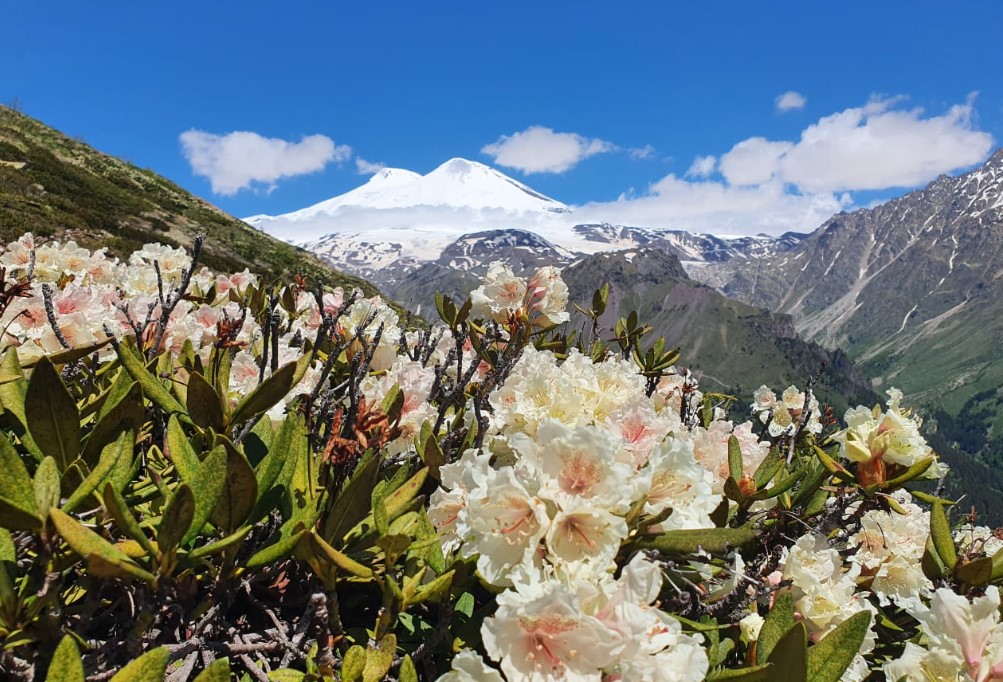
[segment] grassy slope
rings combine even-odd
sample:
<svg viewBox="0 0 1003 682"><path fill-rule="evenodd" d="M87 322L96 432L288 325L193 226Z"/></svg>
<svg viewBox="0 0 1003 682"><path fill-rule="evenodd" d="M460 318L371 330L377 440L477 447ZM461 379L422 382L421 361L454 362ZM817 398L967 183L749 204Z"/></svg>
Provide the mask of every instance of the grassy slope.
<svg viewBox="0 0 1003 682"><path fill-rule="evenodd" d="M377 290L364 280L336 272L305 251L279 241L226 214L160 176L100 152L8 107L0 107L0 242L6 243L29 231L43 238L73 239L91 249L107 247L112 254L122 257L151 241L188 247L200 229L208 233L202 263L219 272L234 272L247 268L267 278L287 281L295 273L331 286L358 287L371 296Z"/></svg>

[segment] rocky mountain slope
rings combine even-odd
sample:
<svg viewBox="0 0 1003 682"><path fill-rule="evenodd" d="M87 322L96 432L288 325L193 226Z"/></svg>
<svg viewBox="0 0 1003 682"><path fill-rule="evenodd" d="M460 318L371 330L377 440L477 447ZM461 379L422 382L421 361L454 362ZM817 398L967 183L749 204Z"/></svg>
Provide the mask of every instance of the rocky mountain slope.
<svg viewBox="0 0 1003 682"><path fill-rule="evenodd" d="M800 333L825 345L842 347L882 384L900 386L914 401L942 408L947 415L967 420L962 413L975 395L994 395L1003 385L1003 175L1003 150L997 151L981 168L957 177L942 176L923 189L874 208L836 215L788 252L754 262L709 266L697 275L714 282L729 296L792 315ZM972 402L969 410L986 413L981 423L991 439L1003 433L1003 413L996 398Z"/></svg>
<svg viewBox="0 0 1003 682"><path fill-rule="evenodd" d="M202 263L220 271L234 272L248 268L267 277L286 277L298 272L334 285L361 288L371 294L377 291L366 281L336 272L311 253L263 234L160 176L100 152L8 107L0 107L0 241L12 241L29 230L42 238L72 239L91 249L107 247L112 254L123 256L151 241L188 247L199 230L208 232Z"/></svg>

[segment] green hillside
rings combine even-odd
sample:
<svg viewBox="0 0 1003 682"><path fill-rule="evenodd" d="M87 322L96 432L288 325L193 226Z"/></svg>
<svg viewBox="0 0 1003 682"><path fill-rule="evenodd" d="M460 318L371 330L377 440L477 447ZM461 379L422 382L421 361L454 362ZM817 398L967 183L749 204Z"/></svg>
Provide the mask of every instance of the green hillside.
<svg viewBox="0 0 1003 682"><path fill-rule="evenodd" d="M331 286L358 287L371 296L377 290L364 280L336 272L307 252L277 240L228 215L148 169L143 169L98 151L8 107L0 106L0 242L6 243L29 231L42 238L72 239L89 249L108 247L109 252L122 258L149 241L188 247L199 230L208 234L201 261L206 265L221 272L234 272L247 268L270 279L287 279L296 273Z"/></svg>

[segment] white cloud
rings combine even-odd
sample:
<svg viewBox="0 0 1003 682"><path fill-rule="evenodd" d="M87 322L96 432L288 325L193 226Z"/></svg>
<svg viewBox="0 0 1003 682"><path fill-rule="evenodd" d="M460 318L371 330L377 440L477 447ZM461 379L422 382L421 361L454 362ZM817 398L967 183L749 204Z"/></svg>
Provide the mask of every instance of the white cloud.
<svg viewBox="0 0 1003 682"><path fill-rule="evenodd" d="M994 143L991 135L973 128L973 98L939 115L928 116L920 109L904 109L903 98L877 98L864 105L827 116L806 128L796 141L772 141L758 136L741 141L719 158L698 155L682 179L673 174L651 185L643 196L624 196L613 202L593 203L575 209L578 222L607 221L643 227L662 227L727 234L781 233L786 230L811 231L836 212L854 207L853 191L917 187L938 176L983 161ZM723 179L709 180L716 169Z"/></svg>
<svg viewBox="0 0 1003 682"><path fill-rule="evenodd" d="M602 153L615 151L619 148L612 143L599 139L590 139L575 133L559 133L549 128L538 126L531 126L525 130L511 135L503 135L494 143L486 145L481 151L492 158L498 165L519 170L527 174L538 173L563 173L590 156Z"/></svg>
<svg viewBox="0 0 1003 682"><path fill-rule="evenodd" d="M995 142L991 134L974 129L972 122L973 96L966 103L955 105L942 115L925 117L922 109L893 109L898 100L877 99L862 107L849 109L823 118L803 131L801 138L779 161L781 177L805 191L872 190L896 187L912 187L929 181L938 175L983 161Z"/></svg>
<svg viewBox="0 0 1003 682"><path fill-rule="evenodd" d="M780 159L794 146L790 142L773 142L761 137L753 137L738 143L720 159L720 171L731 185L758 185L770 181L778 172Z"/></svg>
<svg viewBox="0 0 1003 682"><path fill-rule="evenodd" d="M632 148L628 149L628 153L631 158L637 160L648 159L655 153L655 149L652 145L648 144L638 148Z"/></svg>
<svg viewBox="0 0 1003 682"><path fill-rule="evenodd" d="M802 109L805 105L807 100L803 95L795 91L788 91L776 97L775 105L778 112L784 112L795 109Z"/></svg>
<svg viewBox="0 0 1003 682"><path fill-rule="evenodd" d="M593 203L576 208L575 219L579 222L610 222L641 227L679 229L723 235L779 234L789 230L808 232L814 229L832 215L848 206L849 197L838 197L832 194L798 194L787 191L779 181L773 181L756 186L738 187L717 181L690 181L671 174L652 185L644 196L633 198L624 197L612 202Z"/></svg>
<svg viewBox="0 0 1003 682"><path fill-rule="evenodd" d="M972 122L973 99L952 107L940 116L925 116L922 109L895 108L904 98L876 98L861 107L852 108L824 117L804 130L797 142L767 140L758 136L739 142L721 157L720 170L731 185L757 185L775 177L798 188L801 192L826 192L882 189L918 186L941 174L974 164L984 159L994 142L991 134L974 129Z"/></svg>
<svg viewBox="0 0 1003 682"><path fill-rule="evenodd" d="M315 172L323 169L328 163L346 161L351 155L351 147L344 145L338 146L329 138L323 135L304 136L298 143L275 138L267 138L250 131L238 131L220 135L193 129L182 133L179 137L184 155L190 164L194 173L209 179L214 194L232 195L257 183L263 183L270 187L280 179Z"/></svg>
<svg viewBox="0 0 1003 682"><path fill-rule="evenodd" d="M697 155L691 165L685 174L686 177L701 178L706 178L712 175L717 166L717 161L716 157L712 155L703 156Z"/></svg>
<svg viewBox="0 0 1003 682"><path fill-rule="evenodd" d="M386 164L382 162L370 162L360 157L356 157L355 162L358 174L363 175L371 175L376 173L386 167Z"/></svg>

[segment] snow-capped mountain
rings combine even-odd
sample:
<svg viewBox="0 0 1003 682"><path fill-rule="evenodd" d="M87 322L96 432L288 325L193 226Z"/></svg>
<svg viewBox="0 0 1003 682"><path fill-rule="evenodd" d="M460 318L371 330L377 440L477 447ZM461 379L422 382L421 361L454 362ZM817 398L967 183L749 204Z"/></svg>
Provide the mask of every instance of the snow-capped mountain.
<svg viewBox="0 0 1003 682"><path fill-rule="evenodd" d="M425 263L474 271L497 255L519 262L529 262L510 247L538 250L564 265L583 255L647 246L664 249L691 266L735 258L760 257L790 248L801 239L793 232L779 239L767 236L726 238L684 232L598 223L578 224L573 209L484 164L455 157L424 176L405 169L382 169L359 188L286 215L255 215L244 220L272 235L314 251L340 269L368 278L390 289L406 275Z"/></svg>

